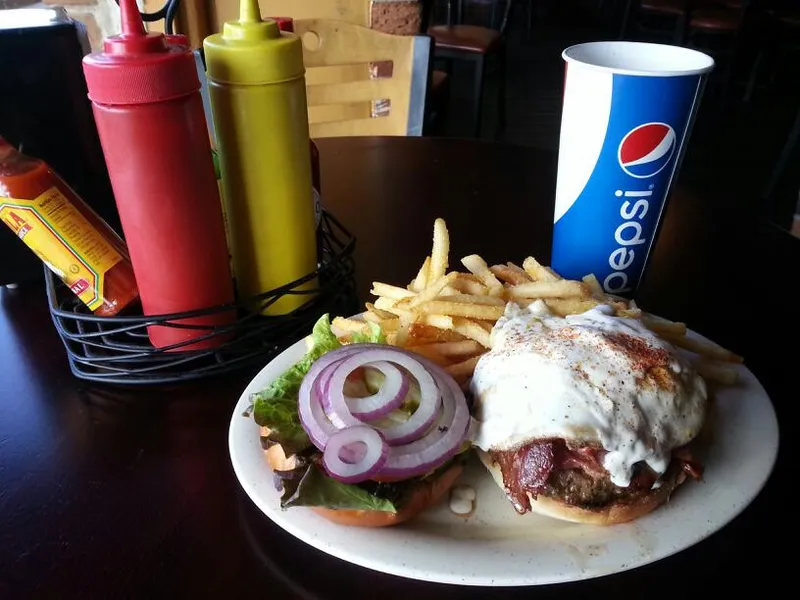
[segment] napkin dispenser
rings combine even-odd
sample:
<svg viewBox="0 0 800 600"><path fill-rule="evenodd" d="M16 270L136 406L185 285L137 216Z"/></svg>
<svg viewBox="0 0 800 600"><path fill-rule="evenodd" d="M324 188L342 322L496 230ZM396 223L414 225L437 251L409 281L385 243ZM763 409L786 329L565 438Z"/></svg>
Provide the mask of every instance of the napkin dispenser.
<svg viewBox="0 0 800 600"><path fill-rule="evenodd" d="M87 33L81 22L71 19L62 8L30 8L0 11L0 135L27 154L43 159L117 232L121 233L112 191L89 100L81 63L83 56L90 51ZM42 263L7 227L0 227L0 285L37 279L42 276Z"/></svg>

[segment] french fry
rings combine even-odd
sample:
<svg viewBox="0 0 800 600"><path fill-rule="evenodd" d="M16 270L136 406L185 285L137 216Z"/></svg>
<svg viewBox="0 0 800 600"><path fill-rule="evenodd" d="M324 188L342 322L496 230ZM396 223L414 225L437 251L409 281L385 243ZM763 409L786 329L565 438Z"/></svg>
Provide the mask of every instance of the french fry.
<svg viewBox="0 0 800 600"><path fill-rule="evenodd" d="M591 309L599 304L598 300L591 299L569 298L550 298L544 300L549 309L555 314L563 317L574 314L579 314Z"/></svg>
<svg viewBox="0 0 800 600"><path fill-rule="evenodd" d="M454 275L450 274L439 278L423 289L419 291L416 297L412 298L409 304L410 307L415 307L434 298L439 295L443 288L456 278Z"/></svg>
<svg viewBox="0 0 800 600"><path fill-rule="evenodd" d="M450 284L451 287L459 291L459 292L474 295L485 295L489 293L489 289L475 277L470 274L456 273L456 278Z"/></svg>
<svg viewBox="0 0 800 600"><path fill-rule="evenodd" d="M591 294L600 297L606 295L600 283L594 274L590 274L583 277L582 280L589 288Z"/></svg>
<svg viewBox="0 0 800 600"><path fill-rule="evenodd" d="M384 297L379 297L373 305L377 309L389 312L389 309L393 308L397 304L397 300L392 298Z"/></svg>
<svg viewBox="0 0 800 600"><path fill-rule="evenodd" d="M699 373L709 381L730 385L735 383L741 374L728 363L743 362L741 357L717 345L686 336L686 325L644 312L631 300L605 292L595 275L584 276L581 281L567 280L529 255L520 266L512 262L488 266L480 255L474 254L460 259L467 272L455 270L448 272L450 239L445 220L435 219L432 249L407 289L375 281L371 291L376 297L374 303L368 303L362 320L337 318L333 321L342 342L351 342L354 334L367 331L374 323L381 327L389 344L400 346L426 357L448 370L463 388L468 385L478 359L491 347L491 333L497 321L504 313L508 300L525 307L540 302L556 316L564 317L585 312L600 304L611 305L617 317L638 319L659 337L692 353Z"/></svg>
<svg viewBox="0 0 800 600"><path fill-rule="evenodd" d="M695 367L697 371L704 379L725 385L735 385L739 380L739 373L733 368L727 365L700 360L695 362Z"/></svg>
<svg viewBox="0 0 800 600"><path fill-rule="evenodd" d="M528 274L523 271L520 273L507 265L494 265L490 267L490 271L501 281L509 284L516 285L531 282L532 280Z"/></svg>
<svg viewBox="0 0 800 600"><path fill-rule="evenodd" d="M590 295L588 286L584 283L570 280L561 280L557 281L538 281L512 286L509 290L511 297L530 298L574 298L572 297L584 298Z"/></svg>
<svg viewBox="0 0 800 600"><path fill-rule="evenodd" d="M425 357L442 367L448 367L453 361L448 357L443 355L434 348L435 344L427 344L423 345L406 345L405 349Z"/></svg>
<svg viewBox="0 0 800 600"><path fill-rule="evenodd" d="M458 341L462 341L467 338L461 334L456 332L452 329L453 324L451 317L446 317L449 322L450 328L442 328L417 321L411 325L408 338L409 344L420 345L435 343Z"/></svg>
<svg viewBox="0 0 800 600"><path fill-rule="evenodd" d="M430 344L427 347L445 357L454 357L473 356L483 352L487 349L475 340L467 339L467 340L444 342L438 342Z"/></svg>
<svg viewBox="0 0 800 600"><path fill-rule="evenodd" d="M488 295L498 298L504 298L504 299L508 296L506 287L494 287L488 288Z"/></svg>
<svg viewBox="0 0 800 600"><path fill-rule="evenodd" d="M430 279L431 261L431 257L427 255L417 275L409 287L409 290L419 292L427 286Z"/></svg>
<svg viewBox="0 0 800 600"><path fill-rule="evenodd" d="M642 318L642 311L635 307L627 307L629 308L617 309L616 312L616 316L623 318L638 319Z"/></svg>
<svg viewBox="0 0 800 600"><path fill-rule="evenodd" d="M513 262L507 262L507 266L515 272L521 277L522 277L527 281L531 281L533 280L530 276L522 267L518 265Z"/></svg>
<svg viewBox="0 0 800 600"><path fill-rule="evenodd" d="M488 348L491 346L490 335L490 331L487 331L481 322L463 318L453 318L454 330L468 338L475 341L484 347Z"/></svg>
<svg viewBox="0 0 800 600"><path fill-rule="evenodd" d="M628 302L623 300L614 300L613 297L607 295L605 299L596 303L601 304L599 303L606 304L612 307L616 312L616 314L624 313L630 310L629 307Z"/></svg>
<svg viewBox="0 0 800 600"><path fill-rule="evenodd" d="M420 317L419 324L431 326L443 330L452 330L454 327L452 317L442 314L425 314Z"/></svg>
<svg viewBox="0 0 800 600"><path fill-rule="evenodd" d="M563 279L549 268L541 265L536 259L529 255L523 262L523 268L534 281L557 281Z"/></svg>
<svg viewBox="0 0 800 600"><path fill-rule="evenodd" d="M457 381L461 381L472 376L480 356L475 356L461 362L445 367L445 370Z"/></svg>
<svg viewBox="0 0 800 600"><path fill-rule="evenodd" d="M447 229L445 221L441 218L437 218L434 223L433 238L433 245L431 254L431 258L429 282L435 281L444 276L448 268L450 244L449 241L449 233Z"/></svg>
<svg viewBox="0 0 800 600"><path fill-rule="evenodd" d="M682 336L686 335L687 327L684 323L671 321L648 313L642 314L642 321L645 326L656 334L663 335Z"/></svg>
<svg viewBox="0 0 800 600"><path fill-rule="evenodd" d="M455 295L462 293L462 291L455 288L450 285L447 285L441 290L440 295L444 296Z"/></svg>
<svg viewBox="0 0 800 600"><path fill-rule="evenodd" d="M497 320L502 316L505 310L505 305L501 306L480 304L470 304L462 302L458 302L434 300L420 306L418 309L424 313L429 314L466 317L485 320Z"/></svg>
<svg viewBox="0 0 800 600"><path fill-rule="evenodd" d="M386 297L398 300L415 296L416 292L380 282L374 282L370 293L376 296L382 297Z"/></svg>
<svg viewBox="0 0 800 600"><path fill-rule="evenodd" d="M387 319L383 319L376 314L371 312L366 312L363 316L364 320L378 325L384 333L397 330L399 326L399 319L397 315L391 315L392 318Z"/></svg>
<svg viewBox="0 0 800 600"><path fill-rule="evenodd" d="M396 306L390 306L385 310L402 319L413 321L415 316L414 312L408 309L399 308Z"/></svg>
<svg viewBox="0 0 800 600"><path fill-rule="evenodd" d="M387 311L381 309L377 307L372 303L366 302L365 307L367 308L368 314L372 313L382 320L393 319L397 318L397 316Z"/></svg>
<svg viewBox="0 0 800 600"><path fill-rule="evenodd" d="M481 283L481 280L477 276L470 272L456 271L451 271L454 273L457 280L471 281L474 282Z"/></svg>
<svg viewBox="0 0 800 600"><path fill-rule="evenodd" d="M503 288L502 284L489 269L483 258L478 255L470 255L461 259L462 264L482 282L488 288Z"/></svg>
<svg viewBox="0 0 800 600"><path fill-rule="evenodd" d="M708 342L701 341L691 337L665 334L662 337L673 344L702 356L726 362L737 363L743 363L742 357L718 345Z"/></svg>
<svg viewBox="0 0 800 600"><path fill-rule="evenodd" d="M368 328L366 321L339 317L335 317L331 323L331 325L345 332L366 332Z"/></svg>
<svg viewBox="0 0 800 600"><path fill-rule="evenodd" d="M395 332L395 345L400 346L404 346L407 341L411 325L413 324L414 315L413 314L409 316L403 315L400 316L397 331Z"/></svg>
<svg viewBox="0 0 800 600"><path fill-rule="evenodd" d="M505 306L506 302L502 299L497 297L485 295L479 295L457 294L458 295L446 296L438 296L436 300L451 302L457 302L469 304L480 304L494 306Z"/></svg>

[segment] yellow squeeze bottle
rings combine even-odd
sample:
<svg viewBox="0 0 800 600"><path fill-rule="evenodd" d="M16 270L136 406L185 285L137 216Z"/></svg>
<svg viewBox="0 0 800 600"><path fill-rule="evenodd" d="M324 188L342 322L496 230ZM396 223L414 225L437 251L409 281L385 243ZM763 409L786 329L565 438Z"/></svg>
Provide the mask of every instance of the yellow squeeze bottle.
<svg viewBox="0 0 800 600"><path fill-rule="evenodd" d="M228 219L232 258L239 297L246 298L287 284L316 270L317 250L304 70L301 37L280 31L276 22L262 19L257 0L240 0L240 20L225 23L221 34L214 34L203 40L212 114L217 136L225 208ZM267 315L287 314L309 300L307 295L286 295L263 311ZM315 288L317 282L313 280L294 289L299 290Z"/></svg>

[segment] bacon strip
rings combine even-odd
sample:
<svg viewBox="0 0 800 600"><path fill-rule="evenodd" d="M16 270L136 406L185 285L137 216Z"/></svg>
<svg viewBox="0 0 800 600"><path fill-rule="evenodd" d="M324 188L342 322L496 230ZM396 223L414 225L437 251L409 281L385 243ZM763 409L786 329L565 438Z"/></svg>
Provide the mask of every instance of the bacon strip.
<svg viewBox="0 0 800 600"><path fill-rule="evenodd" d="M515 451L491 452L492 460L500 466L503 476L505 490L516 510L521 513L527 512L531 509L528 493L535 497L543 491L554 465L554 441L539 441L522 447Z"/></svg>
<svg viewBox="0 0 800 600"><path fill-rule="evenodd" d="M579 469L596 478L605 477L609 475L601 463L606 452L604 450L591 446L582 446L575 448L569 448L565 443L556 444L557 453L556 451L555 469Z"/></svg>
<svg viewBox="0 0 800 600"><path fill-rule="evenodd" d="M606 452L601 448L589 445L571 448L564 439L538 440L513 451L497 451L491 453L492 460L502 471L505 491L518 513L524 513L530 510L530 497L535 498L546 490L551 473L572 470L585 474L579 489L590 496L595 493L608 493L609 475L602 463ZM647 465L641 463L635 466L633 477L627 489L632 494L649 492L658 477ZM697 480L702 479L703 467L692 456L685 446L674 451L673 459L685 474Z"/></svg>

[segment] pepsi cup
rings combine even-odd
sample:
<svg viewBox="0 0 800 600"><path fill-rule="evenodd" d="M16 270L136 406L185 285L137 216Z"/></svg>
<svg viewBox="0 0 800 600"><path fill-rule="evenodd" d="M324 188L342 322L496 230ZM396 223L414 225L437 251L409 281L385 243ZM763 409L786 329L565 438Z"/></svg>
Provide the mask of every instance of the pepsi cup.
<svg viewBox="0 0 800 600"><path fill-rule="evenodd" d="M630 297L636 290L644 271L670 189L680 165L707 75L715 65L712 58L700 52L677 46L632 42L592 42L569 47L563 53L566 69L558 165L551 267L564 278L577 279L593 273L607 292Z"/></svg>

